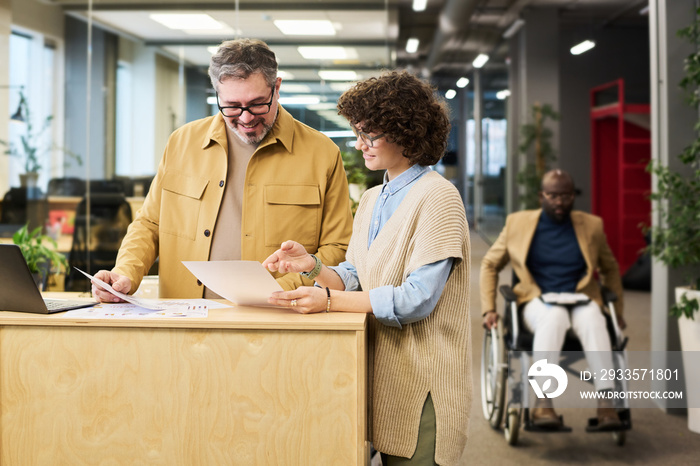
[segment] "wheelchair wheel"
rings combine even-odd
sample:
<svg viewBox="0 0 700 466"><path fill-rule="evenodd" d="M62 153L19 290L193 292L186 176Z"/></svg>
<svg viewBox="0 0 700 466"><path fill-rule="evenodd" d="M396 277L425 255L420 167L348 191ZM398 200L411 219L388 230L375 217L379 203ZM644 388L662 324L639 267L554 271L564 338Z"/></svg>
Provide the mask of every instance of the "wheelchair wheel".
<svg viewBox="0 0 700 466"><path fill-rule="evenodd" d="M495 329L485 331L482 350L481 369L481 396L483 413L485 418L494 429L500 428L502 418L504 414L507 371L505 369L505 363L506 355L500 326Z"/></svg>
<svg viewBox="0 0 700 466"><path fill-rule="evenodd" d="M622 446L625 444L626 438L626 432L624 431L616 431L612 433L612 435L613 439L618 446Z"/></svg>
<svg viewBox="0 0 700 466"><path fill-rule="evenodd" d="M507 443L512 446L517 444L519 432L520 424L520 410L516 408L510 408L507 413L505 426L504 433Z"/></svg>

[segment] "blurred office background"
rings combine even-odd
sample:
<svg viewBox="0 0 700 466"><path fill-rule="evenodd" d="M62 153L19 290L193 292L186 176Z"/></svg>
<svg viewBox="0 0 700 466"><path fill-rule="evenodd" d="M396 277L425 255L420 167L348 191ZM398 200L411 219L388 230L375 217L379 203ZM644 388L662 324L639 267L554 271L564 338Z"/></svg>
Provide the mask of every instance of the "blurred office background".
<svg viewBox="0 0 700 466"><path fill-rule="evenodd" d="M693 137L694 111L686 106L677 85L683 73L683 58L694 49L676 37L676 31L690 24L696 7L695 0L276 0L0 0L0 139L21 150L26 143L34 151L36 165L28 168L26 156L0 156L0 237L27 222L58 238L59 249L73 262L96 272L97 264L85 264L86 257L104 258L99 267L108 266L127 224L143 202L171 131L188 122L214 114L218 110L206 71L211 53L222 40L248 36L265 40L278 57L282 79L281 104L298 119L330 136L343 152L352 153L355 137L334 108L338 96L356 81L380 74L383 69L404 68L431 81L451 106L453 128L446 157L436 168L456 185L463 196L471 227L487 244L495 240L507 214L520 209L527 188L517 179L535 159L533 146L520 150L527 128L547 133L544 143L552 149L550 165L572 172L578 189L577 208L604 216L607 236L624 272L634 266L645 243L639 224L654 222L648 196L653 183L644 168L651 157L669 166ZM652 298L652 349L675 349L679 340L666 314L677 275L655 264ZM87 285L66 276L54 287L79 290ZM549 118L536 108L550 108L559 118Z"/></svg>

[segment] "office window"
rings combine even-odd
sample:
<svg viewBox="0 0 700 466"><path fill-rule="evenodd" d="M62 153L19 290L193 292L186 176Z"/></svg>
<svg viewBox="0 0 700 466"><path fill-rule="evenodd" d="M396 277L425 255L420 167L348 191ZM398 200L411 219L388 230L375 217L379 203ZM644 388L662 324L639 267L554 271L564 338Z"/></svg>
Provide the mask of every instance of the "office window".
<svg viewBox="0 0 700 466"><path fill-rule="evenodd" d="M482 120L482 171L484 176L499 176L501 171L506 166L506 137L507 121L504 119L494 119L486 118ZM467 174L473 177L475 168L475 127L474 120L470 119L467 123Z"/></svg>
<svg viewBox="0 0 700 466"><path fill-rule="evenodd" d="M56 78L56 43L47 39L42 35L24 31L13 31L10 37L9 47L10 51L9 78L10 87L9 100L9 111L13 116L19 106L21 95L25 98L26 108L22 115L24 122L12 121L9 128L9 139L14 145L21 146L21 137L28 134L28 124L31 124L31 142L37 149L37 156L40 167L38 184L41 189L45 188L49 179L63 174L64 153L56 148L62 145L57 123L57 87L61 84ZM19 175L25 173L25 157L12 157L9 167L8 180L10 186L20 186Z"/></svg>
<svg viewBox="0 0 700 466"><path fill-rule="evenodd" d="M131 116L133 111L132 104L132 73L130 64L120 61L117 66L116 89L116 147L115 151L116 155L116 162L115 173L119 176L130 176L135 174L131 146L132 137L131 124Z"/></svg>

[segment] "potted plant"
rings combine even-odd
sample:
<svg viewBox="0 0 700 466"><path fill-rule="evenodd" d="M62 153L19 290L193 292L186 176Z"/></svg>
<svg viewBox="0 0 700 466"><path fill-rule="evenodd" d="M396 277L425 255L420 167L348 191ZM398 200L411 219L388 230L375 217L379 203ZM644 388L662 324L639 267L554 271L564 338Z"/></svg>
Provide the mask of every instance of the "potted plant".
<svg viewBox="0 0 700 466"><path fill-rule="evenodd" d="M38 287L42 290L46 278L52 269L57 269L62 273L68 268L68 262L64 256L57 251L57 244L55 240L49 236L41 234L42 227L38 227L30 231L27 224L14 233L13 238L13 243L19 246Z"/></svg>
<svg viewBox="0 0 700 466"><path fill-rule="evenodd" d="M355 150L341 152L341 154L349 186L350 196L352 204L352 213L354 215L359 203L361 196L367 188L383 183L382 182L383 171L370 171L366 166L361 151Z"/></svg>
<svg viewBox="0 0 700 466"><path fill-rule="evenodd" d="M696 138L678 155L684 167L678 171L651 161L647 169L656 176L656 187L650 198L656 202L655 207L659 213L660 224L647 229L651 232L651 242L647 249L650 254L669 267L681 270L685 276L685 286L676 288L676 302L671 309L671 315L678 317L682 351L700 351L700 319L695 319L700 305L700 214L700 122L695 124ZM697 110L700 106L700 50L700 21L696 15L695 21L688 27L678 31L678 36L693 42L695 51L685 61L685 76L679 85L686 92L688 103ZM698 406L698 400L691 402L690 398L700 394L700 373L684 360L688 406ZM700 408L688 408L689 429L700 434Z"/></svg>
<svg viewBox="0 0 700 466"><path fill-rule="evenodd" d="M35 188L37 183L39 172L42 167L41 162L43 154L51 150L59 150L82 166L82 160L79 155L65 148L59 147L52 143L45 143L44 133L50 128L53 120L53 115L47 116L39 129L34 126L29 106L22 90L20 90L19 114L23 116L25 128L24 132L20 136L19 144L11 141L0 140L0 145L6 147L5 154L10 156L19 158L23 160L23 166L25 173L20 175L21 185L30 188Z"/></svg>
<svg viewBox="0 0 700 466"><path fill-rule="evenodd" d="M524 187L524 193L521 197L521 209L535 209L539 207L539 193L542 176L548 171L552 162L557 159L551 141L554 132L546 126L548 120L559 121L559 114L548 104L542 105L537 101L532 108L533 123L521 125L522 142L519 146L519 151L527 156L532 150L534 162L528 162L518 173L516 179L518 183Z"/></svg>

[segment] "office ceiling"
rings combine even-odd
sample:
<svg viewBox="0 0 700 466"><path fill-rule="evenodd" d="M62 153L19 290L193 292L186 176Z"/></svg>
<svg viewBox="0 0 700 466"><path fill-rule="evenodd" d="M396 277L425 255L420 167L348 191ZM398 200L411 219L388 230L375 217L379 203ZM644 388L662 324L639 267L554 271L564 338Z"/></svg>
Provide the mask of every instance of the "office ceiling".
<svg viewBox="0 0 700 466"><path fill-rule="evenodd" d="M325 81L318 75L318 70L351 70L357 72L357 79L364 79L387 68L406 68L430 79L442 90L454 88L456 80L472 71L472 62L479 53L489 54L490 59L482 71L484 90L498 91L507 87L506 63L509 52L503 34L527 9L558 8L562 22L583 23L598 28L621 27L644 27L649 19L639 11L648 4L648 0L428 0L425 11L415 12L411 0L92 0L92 17L94 22L113 31L158 47L173 58L207 69L210 53L207 48L234 37L255 37L265 40L275 52L285 77L281 91L294 95L319 92L325 95L321 103L333 102L350 83ZM223 29L211 32L174 30L155 22L150 15L159 13L206 13L223 24ZM334 36L285 35L275 26L274 20L323 19L331 21L337 31ZM342 46L345 57L335 56L331 59L306 59L301 56L298 46ZM39 0L63 7L67 13L84 19L88 17L87 0ZM411 54L405 50L408 38L419 38L419 48ZM325 109L329 119L336 110Z"/></svg>
<svg viewBox="0 0 700 466"><path fill-rule="evenodd" d="M647 17L640 14L640 10L648 4L648 0L427 0L426 11L414 12L410 0L93 0L93 21L149 44L159 46L175 57L182 57L187 63L207 67L210 55L206 47L236 36L260 38L268 42L278 56L280 68L301 81L319 81L318 69L351 69L357 71L360 79L377 72L382 68L403 67L411 69L445 87L472 69L472 60L480 53L490 54L491 58L485 69L503 67L508 52L502 35L527 8L559 8L562 19L574 22L585 22L596 27L622 27L647 23ZM225 25L224 29L210 33L168 29L150 18L150 14L166 12L206 13ZM335 25L337 31L334 36L285 36L273 23L280 19L328 19ZM296 49L300 45L335 45L345 47L348 57L328 60L305 60ZM72 14L85 18L88 2L84 0L42 0L46 3L59 5ZM405 51L407 40L412 37L419 39L418 51L411 53Z"/></svg>

